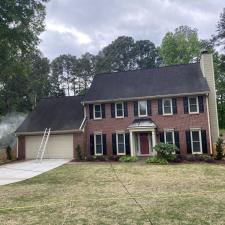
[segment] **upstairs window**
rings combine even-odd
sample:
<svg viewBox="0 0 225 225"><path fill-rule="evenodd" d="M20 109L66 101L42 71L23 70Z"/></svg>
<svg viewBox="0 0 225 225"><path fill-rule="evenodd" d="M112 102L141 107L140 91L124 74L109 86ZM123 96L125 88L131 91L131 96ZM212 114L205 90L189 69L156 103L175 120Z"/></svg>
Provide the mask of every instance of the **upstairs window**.
<svg viewBox="0 0 225 225"><path fill-rule="evenodd" d="M163 115L172 115L173 114L172 107L172 99L163 99Z"/></svg>
<svg viewBox="0 0 225 225"><path fill-rule="evenodd" d="M119 103L115 103L116 118L123 118L124 116L124 106L123 102L117 102Z"/></svg>
<svg viewBox="0 0 225 225"><path fill-rule="evenodd" d="M143 101L138 101L138 116L141 117L147 116L147 101L145 100Z"/></svg>
<svg viewBox="0 0 225 225"><path fill-rule="evenodd" d="M189 108L189 112L190 114L199 113L199 110L198 97L189 97L188 100L189 107L187 108Z"/></svg>
<svg viewBox="0 0 225 225"><path fill-rule="evenodd" d="M94 119L101 119L102 117L102 111L101 104L98 104L94 105L94 109L93 107L94 113Z"/></svg>

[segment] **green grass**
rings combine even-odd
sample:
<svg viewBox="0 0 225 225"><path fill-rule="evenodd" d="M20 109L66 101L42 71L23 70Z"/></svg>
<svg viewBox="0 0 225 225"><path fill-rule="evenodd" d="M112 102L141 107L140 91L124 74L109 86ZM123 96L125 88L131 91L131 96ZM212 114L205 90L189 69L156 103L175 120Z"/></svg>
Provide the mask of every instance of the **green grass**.
<svg viewBox="0 0 225 225"><path fill-rule="evenodd" d="M65 224L130 224L149 224L147 220L146 215L127 194L116 178L109 163L78 163L76 164L68 164L31 179L18 183L0 187L0 208L11 208L24 206L24 208L0 210L0 224L19 225L47 224L49 225L62 224L65 217L68 216ZM129 164L119 163L114 163L113 165L120 179L145 210L153 224L165 225L196 224L224 224L225 218L225 165L201 164L156 165L149 165L141 163L133 163ZM70 199L72 202L70 206Z"/></svg>

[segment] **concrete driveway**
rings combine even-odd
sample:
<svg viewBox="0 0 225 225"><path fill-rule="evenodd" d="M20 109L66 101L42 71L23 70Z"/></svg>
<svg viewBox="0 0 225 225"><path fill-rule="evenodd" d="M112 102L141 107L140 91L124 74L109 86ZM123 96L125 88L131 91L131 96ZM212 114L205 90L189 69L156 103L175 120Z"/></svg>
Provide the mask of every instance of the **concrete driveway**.
<svg viewBox="0 0 225 225"><path fill-rule="evenodd" d="M43 162L39 162L35 160L31 160L20 162L16 162L0 166L0 185L4 185L21 181L34 177L48 171L58 167L70 161L69 159L45 159L41 161Z"/></svg>

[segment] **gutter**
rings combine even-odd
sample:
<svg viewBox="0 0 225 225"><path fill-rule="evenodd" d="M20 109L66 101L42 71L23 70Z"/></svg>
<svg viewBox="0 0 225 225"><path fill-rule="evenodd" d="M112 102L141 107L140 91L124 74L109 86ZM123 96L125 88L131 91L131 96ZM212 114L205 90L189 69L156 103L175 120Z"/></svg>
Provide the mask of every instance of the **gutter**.
<svg viewBox="0 0 225 225"><path fill-rule="evenodd" d="M205 91L203 92L199 92L185 93L173 94L163 95L149 96L137 97L121 98L100 100L86 101L82 101L82 104L100 103L105 103L109 102L122 101L137 100L148 99L146 98L151 99L153 99L169 97L177 97L175 96L180 97L186 96L199 95L208 95L209 93L209 91Z"/></svg>

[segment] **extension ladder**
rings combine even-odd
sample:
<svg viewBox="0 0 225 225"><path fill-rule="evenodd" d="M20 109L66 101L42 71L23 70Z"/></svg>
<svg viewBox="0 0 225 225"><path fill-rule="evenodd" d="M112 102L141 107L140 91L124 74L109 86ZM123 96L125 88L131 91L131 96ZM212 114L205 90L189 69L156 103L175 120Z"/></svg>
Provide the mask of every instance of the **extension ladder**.
<svg viewBox="0 0 225 225"><path fill-rule="evenodd" d="M48 129L47 127L44 132L40 146L38 150L38 151L37 155L36 160L42 161L45 151L47 144L50 134L51 128Z"/></svg>

